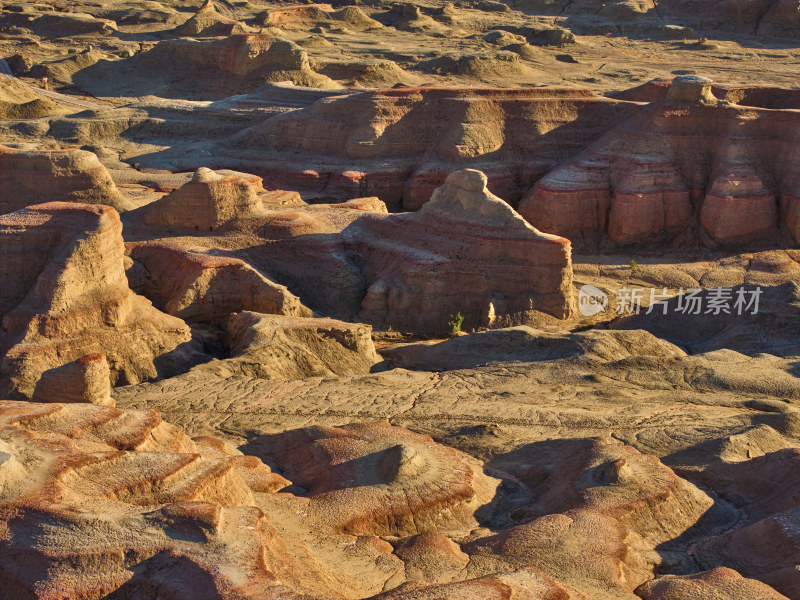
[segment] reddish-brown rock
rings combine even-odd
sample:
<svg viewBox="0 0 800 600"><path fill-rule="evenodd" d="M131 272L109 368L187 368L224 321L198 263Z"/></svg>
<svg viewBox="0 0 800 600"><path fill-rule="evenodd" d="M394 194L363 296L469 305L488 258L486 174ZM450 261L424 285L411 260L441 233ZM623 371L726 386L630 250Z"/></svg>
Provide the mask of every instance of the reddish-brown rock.
<svg viewBox="0 0 800 600"><path fill-rule="evenodd" d="M233 356L222 365L211 365L214 370L223 369L261 379L282 379L286 380L351 375L366 375L379 360L371 337L372 327L359 323L348 323L331 319L272 315L244 311L230 317L227 327L227 343Z"/></svg>
<svg viewBox="0 0 800 600"><path fill-rule="evenodd" d="M533 311L542 311L563 319L571 314L571 249L567 239L541 233L525 221L508 204L487 190L485 174L475 170L464 170L451 174L444 185L436 190L431 200L418 213L386 214L317 207L278 214L276 218L285 219L275 241L268 242L253 260L299 295L308 306L322 313L347 320L355 319L383 328L438 334L449 331L448 321L459 312L464 318L464 329L495 323L519 324ZM277 233L274 225L261 231L267 236Z"/></svg>
<svg viewBox="0 0 800 600"><path fill-rule="evenodd" d="M0 501L0 594L10 598L64 599L87 600L113 593L153 598L293 598L291 591L281 586L271 568L279 568L284 557L270 519L255 505L254 494L271 494L290 483L253 457L246 457L219 440L204 438L195 443L178 429L163 422L156 410L127 411L95 406L1 402L0 407Z"/></svg>
<svg viewBox="0 0 800 600"><path fill-rule="evenodd" d="M3 352L2 377L13 392L30 396L38 379L46 371L90 354L106 354L114 382L136 382L158 375L154 360L191 340L189 328L180 320L159 312L146 299L130 291L124 269L124 246L121 234L122 224L116 211L108 206L68 203L48 203L0 216L0 275L4 283L0 288L0 314L3 326L0 336L0 348Z"/></svg>
<svg viewBox="0 0 800 600"><path fill-rule="evenodd" d="M407 585L374 597L374 600L504 600L511 598L518 598L526 600L568 600L575 598L558 583L535 568L529 566L515 571L477 578L450 584L426 586Z"/></svg>
<svg viewBox="0 0 800 600"><path fill-rule="evenodd" d="M644 584L636 590L637 595L646 600L684 600L688 598L701 598L705 600L787 600L785 596L777 592L772 588L756 580L744 578L735 571L724 567L720 567L692 575L680 576L664 576Z"/></svg>
<svg viewBox="0 0 800 600"><path fill-rule="evenodd" d="M263 216L264 212L263 200L259 194L266 193L263 187L261 178L252 175L230 171L213 171L207 168L200 168L195 173L191 181L143 209L143 221L149 225L164 225L206 231L214 230L233 221Z"/></svg>
<svg viewBox="0 0 800 600"><path fill-rule="evenodd" d="M422 87L379 90L322 99L309 107L267 119L264 123L223 141L211 149L217 160L263 177L269 187L303 190L312 196L343 199L376 194L392 209L417 210L454 169L472 167L485 171L495 192L512 201L554 166L578 153L636 107L626 102L614 101L580 89L489 89ZM176 156L176 164L195 169L209 158L199 149Z"/></svg>
<svg viewBox="0 0 800 600"><path fill-rule="evenodd" d="M94 354L85 356L77 360L44 372L35 387L32 396L32 401L41 402L70 403L75 402L96 404L106 406L114 406L115 402L111 397L111 375L109 365L104 354Z"/></svg>
<svg viewBox="0 0 800 600"><path fill-rule="evenodd" d="M278 465L285 476L308 491L308 511L329 524L332 529L357 535L369 534L406 536L433 530L448 531L467 531L476 525L476 512L491 515L491 503L500 482L484 474L478 461L451 448L434 443L430 437L381 422L333 427L318 426L285 433L270 441L261 451L262 456Z"/></svg>
<svg viewBox="0 0 800 600"><path fill-rule="evenodd" d="M133 204L118 190L108 171L99 161L95 154L82 150L20 151L0 145L0 214L11 212L29 205L55 201L80 202L109 205L121 212L133 208Z"/></svg>
<svg viewBox="0 0 800 600"><path fill-rule="evenodd" d="M215 252L207 248L188 247L168 242L130 243L128 253L134 262L128 270L132 288L153 301L157 307L167 313L190 321L221 324L231 314L245 310L264 313L310 317L313 313L283 286L274 282L240 259Z"/></svg>
<svg viewBox="0 0 800 600"><path fill-rule="evenodd" d="M735 243L758 239L780 240L782 231L788 230L797 242L800 238L800 157L794 146L800 131L800 117L795 111L777 111L719 103L711 94L711 82L697 77L679 77L673 82L665 100L645 107L576 157L542 178L520 204L520 213L537 227L582 242L596 242L606 239L620 245L664 240L674 243Z"/></svg>

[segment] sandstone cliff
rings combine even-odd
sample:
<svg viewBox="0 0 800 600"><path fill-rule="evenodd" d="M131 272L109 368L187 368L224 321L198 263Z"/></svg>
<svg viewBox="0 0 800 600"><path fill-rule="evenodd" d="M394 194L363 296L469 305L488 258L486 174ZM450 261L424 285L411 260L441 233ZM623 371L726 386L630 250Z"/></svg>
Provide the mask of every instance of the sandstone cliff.
<svg viewBox="0 0 800 600"><path fill-rule="evenodd" d="M520 203L520 213L539 229L566 236L577 243L595 244L606 239L617 245L663 242L679 245L715 245L768 240L789 243L800 241L800 191L796 145L800 135L800 117L795 111L775 111L720 102L711 94L711 82L697 77L679 77L673 82L665 99L643 108L639 113L612 130L581 154L543 177Z"/></svg>
<svg viewBox="0 0 800 600"><path fill-rule="evenodd" d="M191 337L188 327L181 321L158 311L144 298L133 293L129 288L123 265L124 251L119 215L108 206L56 202L33 206L0 217L0 275L4 283L0 288L0 315L2 319L0 346L4 355L0 368L4 383L15 393L30 396L43 372L89 354L102 353L107 356L114 382L136 382L157 376L156 359L189 342Z"/></svg>

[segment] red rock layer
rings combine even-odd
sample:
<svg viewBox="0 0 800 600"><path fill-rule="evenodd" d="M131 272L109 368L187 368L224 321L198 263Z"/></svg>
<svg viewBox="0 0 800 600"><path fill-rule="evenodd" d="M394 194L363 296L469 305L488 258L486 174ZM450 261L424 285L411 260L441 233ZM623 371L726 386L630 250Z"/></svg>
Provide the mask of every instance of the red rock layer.
<svg viewBox="0 0 800 600"><path fill-rule="evenodd" d="M213 171L207 168L199 168L191 180L166 196L146 206L143 210L143 221L149 225L165 225L206 231L210 231L236 220L250 218L263 215L264 208L260 193L265 193L261 178L252 175L230 171Z"/></svg>
<svg viewBox="0 0 800 600"><path fill-rule="evenodd" d="M152 300L160 310L186 320L220 324L232 313L248 310L263 313L310 317L313 313L283 286L274 282L240 259L233 257L213 254L208 248L184 247L177 243L159 242L129 244L128 252L134 263L128 271L133 289Z"/></svg>
<svg viewBox="0 0 800 600"><path fill-rule="evenodd" d="M161 421L157 410L127 411L95 406L0 402L0 443L5 459L0 466L0 595L45 600L88 600L114 593L127 597L170 598L291 598L295 595L280 586L268 564L279 564L275 557L274 527L264 513L254 506L254 493L271 494L289 483L253 457L245 457L219 440L205 437L194 442L178 429Z"/></svg>
<svg viewBox="0 0 800 600"><path fill-rule="evenodd" d="M710 90L715 97L738 105L774 109L800 109L800 90L796 89L749 85L713 84ZM621 100L650 103L662 101L666 98L673 79L665 77L653 80L631 89L613 93L608 95Z"/></svg>
<svg viewBox="0 0 800 600"><path fill-rule="evenodd" d="M378 327L432 334L447 333L451 318L461 312L464 329L500 322L521 323L530 311L539 310L563 319L571 313L571 246L566 239L542 233L525 222L508 204L487 190L485 175L476 169L454 172L418 213L384 214L318 207L277 213L283 221L277 235L275 222L261 232L274 238L258 254L251 252L252 258L301 297L308 306L324 314L346 320L358 320Z"/></svg>
<svg viewBox="0 0 800 600"><path fill-rule="evenodd" d="M214 149L215 158L262 176L267 186L303 190L320 197L335 198L376 195L393 210L417 210L454 168L477 167L487 173L493 190L512 201L549 170L593 142L633 108L629 104L597 96L586 90L552 89L489 89L424 87L381 90L324 99L307 108L268 119L263 124L227 140ZM183 159L186 165L203 162L200 154Z"/></svg>
<svg viewBox="0 0 800 600"><path fill-rule="evenodd" d="M450 448L435 444L431 438L383 422L329 427L320 426L289 432L277 437L263 450L265 457L279 465L282 472L295 483L307 489L310 500L308 510L313 511L333 529L357 535L410 535L433 530L467 530L476 525L475 514L480 507L487 515L499 481L484 475L477 461Z"/></svg>
<svg viewBox="0 0 800 600"><path fill-rule="evenodd" d="M486 190L486 177L480 171L464 170L452 174L418 213L363 219L348 234L362 249L366 260L362 270L368 288L358 317L368 322L401 330L440 332L445 330L450 316L461 312L466 329L488 324L499 318L520 323L528 311L540 310L561 318L569 316L571 309L571 247L566 239L541 233L529 225L506 203Z"/></svg>
<svg viewBox="0 0 800 600"><path fill-rule="evenodd" d="M101 353L107 355L114 381L136 382L158 375L153 361L191 339L189 329L182 321L159 312L145 299L134 294L128 286L123 264L124 246L121 234L122 225L118 213L108 206L65 203L51 203L29 207L0 217L0 277L4 283L0 288L0 314L3 326L0 335L0 347L4 354L0 369L5 382L14 392L29 396L42 372L90 354Z"/></svg>
<svg viewBox="0 0 800 600"><path fill-rule="evenodd" d="M647 106L573 159L542 178L520 203L520 213L539 229L565 236L578 243L594 243L604 239L620 245L666 240L675 243L738 243L756 239L782 239L782 232L788 232L795 241L800 241L800 154L797 149L800 136L800 114L795 111L777 111L708 102L676 102L668 100Z"/></svg>

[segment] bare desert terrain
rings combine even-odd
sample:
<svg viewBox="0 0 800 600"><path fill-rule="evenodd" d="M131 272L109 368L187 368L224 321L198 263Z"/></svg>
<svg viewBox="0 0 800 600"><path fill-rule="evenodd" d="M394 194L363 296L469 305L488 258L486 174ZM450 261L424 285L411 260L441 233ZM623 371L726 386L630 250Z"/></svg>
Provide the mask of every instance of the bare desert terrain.
<svg viewBox="0 0 800 600"><path fill-rule="evenodd" d="M800 3L796 0L337 0L329 4L222 0L44 0L0 3L0 600L800 600Z"/></svg>

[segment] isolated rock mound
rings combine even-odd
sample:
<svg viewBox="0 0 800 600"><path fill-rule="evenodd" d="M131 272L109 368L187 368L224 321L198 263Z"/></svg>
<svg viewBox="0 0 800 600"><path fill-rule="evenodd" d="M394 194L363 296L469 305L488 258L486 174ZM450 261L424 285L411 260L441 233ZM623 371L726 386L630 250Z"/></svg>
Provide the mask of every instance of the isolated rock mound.
<svg viewBox="0 0 800 600"><path fill-rule="evenodd" d="M646 600L681 600L694 597L701 598L705 600L743 600L747 599L770 600L786 600L786 596L779 593L772 588L756 580L744 578L734 570L722 566L711 570L691 575L679 576L664 576L644 584L636 590L637 595Z"/></svg>
<svg viewBox="0 0 800 600"><path fill-rule="evenodd" d="M270 315L244 311L231 317L228 323L228 342L233 358L214 368L230 369L234 372L261 379L291 380L312 377L325 377L368 374L374 365L380 361L372 342L370 325L347 323L331 319Z"/></svg>
<svg viewBox="0 0 800 600"><path fill-rule="evenodd" d="M128 269L128 278L133 289L151 300L160 310L188 321L221 324L233 313L248 310L263 313L311 317L313 313L284 287L272 281L242 260L234 257L218 255L205 248L186 247L176 243L158 242L130 244L129 255L134 262Z"/></svg>
<svg viewBox="0 0 800 600"><path fill-rule="evenodd" d="M793 111L776 111L718 103L711 93L711 81L696 77L675 78L664 101L649 106L613 130L573 159L542 178L520 204L521 214L544 230L566 236L579 243L595 244L606 239L618 245L662 241L674 244L700 244L711 245L750 242L754 240L786 241L788 235L800 242L800 193L796 184L799 164L792 149L800 129L800 117Z"/></svg>
<svg viewBox="0 0 800 600"><path fill-rule="evenodd" d="M22 151L0 146L0 213L4 214L35 204L59 201L79 202L109 205L121 212L133 208L133 204L118 190L106 168L102 165L94 153L82 150Z"/></svg>
<svg viewBox="0 0 800 600"><path fill-rule="evenodd" d="M43 372L93 353L103 353L108 357L113 381L134 383L158 375L155 360L191 339L189 328L180 320L159 312L145 299L134 294L128 286L123 264L124 250L119 215L107 206L65 203L50 203L34 206L0 217L0 274L5 283L0 290L0 312L3 327L0 333L0 348L4 354L0 369L7 391L30 396Z"/></svg>
<svg viewBox="0 0 800 600"><path fill-rule="evenodd" d="M339 318L369 323L378 327L429 334L447 333L449 321L460 312L464 319L463 326L467 329L491 323L520 324L534 311L542 311L563 319L571 314L571 249L567 239L541 233L530 225L505 202L487 190L486 176L479 171L466 169L452 174L418 213L386 214L327 208L326 212L339 211L334 220L311 219L316 211L292 211L302 227L286 223L283 231L297 231L297 235L268 242L253 260L258 260L263 269L283 282L311 308Z"/></svg>
<svg viewBox="0 0 800 600"><path fill-rule="evenodd" d="M207 0L195 15L184 23L173 30L174 35L185 37L200 36L228 36L234 34L248 33L249 28L239 21L220 14L216 5L212 0Z"/></svg>
<svg viewBox="0 0 800 600"><path fill-rule="evenodd" d="M115 402L111 397L111 374L109 365L105 355L101 354L94 354L85 356L77 360L44 372L37 383L31 399L36 402L79 403L89 403L106 406L114 406Z"/></svg>
<svg viewBox="0 0 800 600"><path fill-rule="evenodd" d="M483 506L486 513L500 481L484 475L477 461L450 448L434 443L430 437L382 422L328 427L318 426L289 432L273 437L261 451L263 458L275 462L292 482L308 490L309 510L315 511L336 530L358 535L411 535L432 530L464 530L476 526L475 513Z"/></svg>
<svg viewBox="0 0 800 600"><path fill-rule="evenodd" d="M214 171L207 168L200 168L195 173L192 180L158 201L146 206L143 210L143 221L149 225L165 225L209 231L216 229L235 220L264 215L264 206L259 194L265 192L260 177L226 170Z"/></svg>

